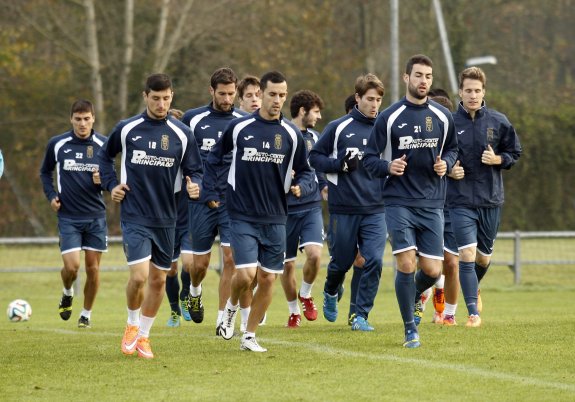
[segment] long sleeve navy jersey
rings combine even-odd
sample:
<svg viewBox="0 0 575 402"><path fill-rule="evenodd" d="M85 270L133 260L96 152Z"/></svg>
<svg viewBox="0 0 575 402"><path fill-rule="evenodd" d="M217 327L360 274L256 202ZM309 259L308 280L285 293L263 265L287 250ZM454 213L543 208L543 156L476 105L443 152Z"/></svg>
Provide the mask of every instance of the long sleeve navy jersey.
<svg viewBox="0 0 575 402"><path fill-rule="evenodd" d="M102 185L108 192L120 183L127 184L130 189L121 203L121 220L152 227L175 227L177 215L175 193L182 190L182 174L190 177L193 182L201 184L202 165L200 154L194 138L187 126L171 116L160 120L151 119L146 112L119 122L108 137L107 141L98 154L100 166ZM118 181L114 167L114 158L118 153L122 153L120 168L120 181Z"/></svg>
<svg viewBox="0 0 575 402"><path fill-rule="evenodd" d="M40 171L40 176L46 198L50 201L57 196L61 202L61 206L58 212L58 217L92 219L105 217L105 205L102 195L102 187L93 183L92 173L98 169L98 163L97 154L106 140L105 136L93 131L89 138L83 139L77 137L72 130L51 138L48 143ZM57 190L54 186L53 173L56 169L56 176Z"/></svg>
<svg viewBox="0 0 575 402"><path fill-rule="evenodd" d="M444 208L447 182L446 176L438 176L433 167L438 155L445 161L449 173L457 158L457 142L452 115L446 108L431 100L419 105L411 103L405 97L384 110L378 117L369 139L364 158L364 166L374 177L386 178L384 188L384 200L386 205L437 208ZM390 162L405 155L407 164L403 176L388 175Z"/></svg>
<svg viewBox="0 0 575 402"><path fill-rule="evenodd" d="M381 180L374 180L364 167L362 163L367 142L376 119L366 117L355 107L349 114L328 123L319 139L310 152L310 163L317 171L326 173L328 184L328 205L330 213L353 214L365 214L380 213L384 211L383 194L383 184ZM359 162L357 170L350 172L342 172L342 161L348 152L358 156Z"/></svg>
<svg viewBox="0 0 575 402"><path fill-rule="evenodd" d="M209 152L221 136L228 123L233 119L247 115L247 113L233 108L228 112L220 111L213 108L213 103L208 105L186 111L182 119L183 123L189 126L196 140L204 165L205 165ZM231 160L231 154L225 157L222 165L218 170L217 179L219 183L223 183L223 187L219 188L222 203L225 199L225 190L226 192L225 180L221 180L221 177L227 177ZM205 202L204 194L201 194L197 202Z"/></svg>
<svg viewBox="0 0 575 402"><path fill-rule="evenodd" d="M232 159L227 180L227 207L230 217L234 219L267 224L282 224L286 222L288 209L286 195L290 190L291 185L300 185L303 197L313 190L315 177L313 171L307 162L305 144L299 129L282 116L275 120L264 120L257 111L252 114L230 122L208 156L205 172L206 199L220 201L217 181L216 183L217 170L228 153L232 152ZM296 174L292 180L292 169Z"/></svg>
<svg viewBox="0 0 575 402"><path fill-rule="evenodd" d="M520 142L514 128L505 115L494 110L486 108L485 104L477 111L473 120L460 102L457 112L453 114L459 149L458 159L465 172L464 178L460 180L449 179L447 191L447 199L446 206L451 207L492 207L502 205L504 201L504 190L502 170L511 168L521 156L522 150ZM486 165L481 162L482 154L490 144L495 154L502 157L502 165Z"/></svg>
<svg viewBox="0 0 575 402"><path fill-rule="evenodd" d="M324 175L316 171L315 179L316 179L313 191L304 196L296 197L290 192L287 194L288 213L306 210L315 207L321 207L322 198L320 190L327 185ZM306 151L308 156L314 144L318 141L319 135L316 131L309 129L304 131L300 131L304 140Z"/></svg>

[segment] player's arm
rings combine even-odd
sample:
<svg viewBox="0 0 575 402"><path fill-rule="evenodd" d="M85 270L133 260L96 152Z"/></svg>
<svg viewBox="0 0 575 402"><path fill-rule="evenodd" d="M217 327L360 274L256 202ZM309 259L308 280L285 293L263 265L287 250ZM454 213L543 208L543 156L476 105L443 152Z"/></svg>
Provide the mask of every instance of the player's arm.
<svg viewBox="0 0 575 402"><path fill-rule="evenodd" d="M375 124L368 139L364 154L362 161L364 168L374 177L384 178L390 174L397 174L396 169L392 169L391 150L387 150L386 154L390 155L390 160L382 159L381 155L386 151L387 137L388 137L386 120L380 115L376 120ZM401 158L394 164L400 165ZM405 157L402 161L405 162Z"/></svg>
<svg viewBox="0 0 575 402"><path fill-rule="evenodd" d="M297 197L305 196L311 193L317 189L317 185L315 173L309 164L307 158L307 153L304 141L300 133L298 133L297 139L296 150L293 163L293 169L295 173L292 184L292 187L299 187L296 189L292 188L292 193Z"/></svg>
<svg viewBox="0 0 575 402"><path fill-rule="evenodd" d="M54 186L53 179L53 174L56 164L56 158L54 152L54 143L51 139L48 144L46 148L45 154L40 170L40 177L42 184L44 193L47 199L52 203L53 200L58 199L58 194Z"/></svg>
<svg viewBox="0 0 575 402"><path fill-rule="evenodd" d="M334 153L335 130L336 126L330 122L326 127L316 143L314 145L309 154L309 163L316 171L326 173L338 173L342 172L342 162L345 155L333 155Z"/></svg>
<svg viewBox="0 0 575 402"><path fill-rule="evenodd" d="M120 130L119 126L117 126L108 137L98 152L98 161L100 176L100 180L102 188L110 192L118 185L118 181L114 164L114 158L118 153L122 152Z"/></svg>
<svg viewBox="0 0 575 402"><path fill-rule="evenodd" d="M190 131L190 139L184 154L182 166L182 170L186 179L186 188L188 195L191 199L198 199L200 196L200 189L202 182L203 172L202 159L194 136Z"/></svg>
<svg viewBox="0 0 575 402"><path fill-rule="evenodd" d="M447 168L447 172L451 173L453 168L456 163L458 159L458 149L457 136L455 132L455 127L453 119L451 115L448 115L448 122L449 126L447 132L444 145L440 156L442 160L446 162Z"/></svg>
<svg viewBox="0 0 575 402"><path fill-rule="evenodd" d="M226 180L227 178L223 175L219 175L218 172L224 165L224 158L233 148L233 125L228 125L225 129L222 135L214 145L208 154L204 168L204 174L202 188L204 192L202 198L206 200L207 204L211 202L212 207L217 205L220 200L218 189L222 187L218 180Z"/></svg>
<svg viewBox="0 0 575 402"><path fill-rule="evenodd" d="M501 126L501 134L499 147L501 160L500 169L510 169L519 159L522 153L522 147L518 136L513 126L506 119Z"/></svg>

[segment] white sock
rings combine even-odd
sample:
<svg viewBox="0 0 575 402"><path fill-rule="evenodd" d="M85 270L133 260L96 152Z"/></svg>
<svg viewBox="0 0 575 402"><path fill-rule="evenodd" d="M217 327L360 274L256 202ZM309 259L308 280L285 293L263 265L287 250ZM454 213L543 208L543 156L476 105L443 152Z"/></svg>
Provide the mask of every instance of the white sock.
<svg viewBox="0 0 575 402"><path fill-rule="evenodd" d="M225 309L229 309L233 311L237 310L239 306L239 302L237 305L234 305L232 304L230 299L228 299L228 301L226 303Z"/></svg>
<svg viewBox="0 0 575 402"><path fill-rule="evenodd" d="M197 287L193 287L195 286L190 285L190 293L192 297L197 297L200 295L201 295L202 290L202 286L201 284Z"/></svg>
<svg viewBox="0 0 575 402"><path fill-rule="evenodd" d="M241 322L242 326L245 323L247 327L247 324L248 320L251 309L251 307L246 307L248 308L240 308Z"/></svg>
<svg viewBox="0 0 575 402"><path fill-rule="evenodd" d="M307 298L311 297L311 292L313 284L314 283L307 283L304 281L303 280L300 288L299 295L303 298Z"/></svg>
<svg viewBox="0 0 575 402"><path fill-rule="evenodd" d="M445 303L444 316L451 315L451 316L455 316L456 311L457 307L457 304L453 304Z"/></svg>
<svg viewBox="0 0 575 402"><path fill-rule="evenodd" d="M246 338L255 337L255 332L249 332L245 331L243 335L244 339Z"/></svg>
<svg viewBox="0 0 575 402"><path fill-rule="evenodd" d="M140 325L138 333L139 337L143 337L147 338L149 337L149 333L153 324L155 317L147 317L143 315L142 314L140 321Z"/></svg>
<svg viewBox="0 0 575 402"><path fill-rule="evenodd" d="M422 311L426 311L425 310L426 305L432 296L432 288L430 287L423 292L424 299L424 303L422 305Z"/></svg>
<svg viewBox="0 0 575 402"><path fill-rule="evenodd" d="M218 314L217 319L216 326L220 324L222 321L222 317L224 313L224 311L222 310L218 310Z"/></svg>
<svg viewBox="0 0 575 402"><path fill-rule="evenodd" d="M301 314L297 299L294 299L296 300L286 302L288 303L288 304L290 315L293 314L299 315Z"/></svg>
<svg viewBox="0 0 575 402"><path fill-rule="evenodd" d="M74 296L74 294L73 287L69 289L66 289L64 286L63 289L63 294L67 296Z"/></svg>
<svg viewBox="0 0 575 402"><path fill-rule="evenodd" d="M91 317L91 310L82 309L82 311L80 315L80 316L84 316L85 318L90 319Z"/></svg>
<svg viewBox="0 0 575 402"><path fill-rule="evenodd" d="M128 325L134 325L139 326L140 324L140 310L139 308L135 310L132 310L128 309L128 319L127 321Z"/></svg>
<svg viewBox="0 0 575 402"><path fill-rule="evenodd" d="M444 287L445 276L442 274L435 284L435 287L438 289L443 289Z"/></svg>

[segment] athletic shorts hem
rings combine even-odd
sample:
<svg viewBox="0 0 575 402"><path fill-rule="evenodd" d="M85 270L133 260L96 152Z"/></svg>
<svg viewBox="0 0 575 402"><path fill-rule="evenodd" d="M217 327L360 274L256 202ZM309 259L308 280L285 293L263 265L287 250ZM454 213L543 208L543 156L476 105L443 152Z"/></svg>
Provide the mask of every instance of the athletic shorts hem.
<svg viewBox="0 0 575 402"><path fill-rule="evenodd" d="M284 259L284 263L289 262L295 261L298 258L296 257L290 257L292 258L288 258Z"/></svg>
<svg viewBox="0 0 575 402"><path fill-rule="evenodd" d="M444 251L449 253L450 254L457 256L459 256L459 252L454 251L448 248L444 247Z"/></svg>
<svg viewBox="0 0 575 402"><path fill-rule="evenodd" d="M128 266L135 265L143 262L148 261L151 259L151 254L143 258L137 260L129 261L127 262Z"/></svg>
<svg viewBox="0 0 575 402"><path fill-rule="evenodd" d="M277 269L267 268L260 265L258 268L265 272L275 274L283 274L284 271L283 266L281 269Z"/></svg>
<svg viewBox="0 0 575 402"><path fill-rule="evenodd" d="M415 246L410 246L402 249L394 250L392 252L393 255L408 251L412 250L416 250L417 252L417 247Z"/></svg>
<svg viewBox="0 0 575 402"><path fill-rule="evenodd" d="M77 251L81 251L83 249L80 247L74 247L76 248L66 249L68 250L63 250L61 251L61 255L62 255L73 252Z"/></svg>
<svg viewBox="0 0 575 402"><path fill-rule="evenodd" d="M485 253L478 249L480 248L477 248L477 249L477 253L481 254L481 255L486 257L490 257L494 254L492 253Z"/></svg>
<svg viewBox="0 0 575 402"><path fill-rule="evenodd" d="M94 251L102 253L107 253L108 251L108 249L98 249L90 247L82 247L83 251L84 250Z"/></svg>
<svg viewBox="0 0 575 402"><path fill-rule="evenodd" d="M460 246L459 245L458 250L460 250L460 251L464 249L470 248L471 247L475 247L476 249L477 245L477 242L473 243L471 243L466 245Z"/></svg>
<svg viewBox="0 0 575 402"><path fill-rule="evenodd" d="M443 255L439 256L427 254L419 252L419 256L422 257L428 258L430 259L439 260L443 261L444 259Z"/></svg>
<svg viewBox="0 0 575 402"><path fill-rule="evenodd" d="M237 269L245 269L255 267L257 268L258 267L258 263L256 262L252 262L254 263L250 263L235 265L236 270Z"/></svg>
<svg viewBox="0 0 575 402"><path fill-rule="evenodd" d="M197 251L193 250L189 253L191 254L198 255L205 255L210 253L211 252L211 248L210 250L204 251Z"/></svg>
<svg viewBox="0 0 575 402"><path fill-rule="evenodd" d="M151 265L160 270L165 271L170 271L171 269L171 267L163 267L153 262L151 262Z"/></svg>
<svg viewBox="0 0 575 402"><path fill-rule="evenodd" d="M305 246L310 245L316 245L320 247L323 247L323 243L313 242L307 242L299 245L299 248L300 250L304 248Z"/></svg>

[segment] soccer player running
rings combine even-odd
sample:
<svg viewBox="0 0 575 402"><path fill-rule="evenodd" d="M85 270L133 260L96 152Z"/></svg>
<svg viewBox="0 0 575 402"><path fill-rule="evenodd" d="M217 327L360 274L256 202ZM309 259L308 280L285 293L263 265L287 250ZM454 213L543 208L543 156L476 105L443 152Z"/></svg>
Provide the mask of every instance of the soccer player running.
<svg viewBox="0 0 575 402"><path fill-rule="evenodd" d="M420 346L419 336L414 319L415 298L435 283L441 274L443 255L444 207L446 188L445 174L454 166L457 155L457 144L451 112L427 97L433 79L431 59L424 55L416 55L409 58L403 77L406 87L406 96L384 110L378 117L369 139L364 158L364 166L375 177L385 178L384 187L385 216L393 250L397 263L397 272L395 280L396 295L405 329L404 347L415 348ZM416 250L419 256L420 270L416 273Z"/></svg>
<svg viewBox="0 0 575 402"><path fill-rule="evenodd" d="M217 169L231 151L233 157L227 180L226 202L231 222L231 244L237 269L232 280L231 296L226 304L223 320L219 327L219 334L225 339L232 339L239 300L243 293L251 292L251 285L257 273L258 286L253 298L246 331L241 338L240 350L267 352L257 342L255 332L271 301L276 274L282 274L286 245L287 193L291 191L296 197L307 196L316 186L314 173L307 161L305 144L299 129L282 116L281 109L287 97L287 82L283 74L273 71L263 75L260 81L262 94L262 107L253 114L231 121L208 156L205 175L205 186L206 198L215 206L219 205L220 197L216 182Z"/></svg>
<svg viewBox="0 0 575 402"><path fill-rule="evenodd" d="M232 157L230 153L224 159L214 179L214 184L220 184L217 190L222 203L217 209L214 204L209 204L208 199L202 196L197 200L190 201L189 208L189 226L192 239L193 265L190 272L191 276L191 283L188 301L188 307L192 320L196 323L201 323L204 318L204 309L202 297L202 282L207 273L211 257L211 250L218 232L223 256L223 269L221 273L219 285L219 304L216 328L222 320L225 304L230 295L231 287L231 281L235 268L230 242L230 224L225 196L226 186L219 177L227 177ZM232 69L226 67L215 70L210 79L210 93L213 99L208 105L186 111L182 120L191 130L197 142L204 165L210 151L219 139L228 123L232 120L245 115L245 113L236 111L234 105L237 87L237 76ZM242 307L249 307L250 299L246 301L242 300Z"/></svg>
<svg viewBox="0 0 575 402"><path fill-rule="evenodd" d="M499 227L501 210L504 200L504 192L502 171L513 167L521 155L522 150L519 139L514 128L505 115L492 109L487 108L484 100L485 94L486 76L479 67L471 67L462 71L459 76L459 95L461 99L457 110L453 116L456 128L459 152L458 164L463 168L465 174L460 177L450 177L447 193L447 203L460 256L459 267L460 284L469 315L466 327L477 327L481 325L478 284L487 272L493 251L494 241Z"/></svg>
<svg viewBox="0 0 575 402"><path fill-rule="evenodd" d="M284 272L281 277L281 281L288 305L290 314L287 324L287 328L296 328L300 326L301 316L298 300L302 303L303 312L307 320L312 321L317 320L317 310L311 292L313 284L319 271L324 237L322 210L322 190L327 190L327 183L323 175L316 175L319 184L314 191L306 196L297 197L289 192L288 197L288 216L286 226L286 256L284 264ZM321 118L321 110L324 106L323 100L315 93L309 90L301 90L294 94L290 102L290 110L292 121L300 130L305 142L307 153L318 140L318 133L312 130ZM306 258L303 268L303 278L299 293L296 289L295 261L298 249L305 251Z"/></svg>
<svg viewBox="0 0 575 402"><path fill-rule="evenodd" d="M188 127L168 113L173 97L172 80L165 74L153 74L147 77L143 94L146 110L140 114L119 122L112 131L99 153L102 186L111 193L112 200L121 204L121 223L124 249L130 273L126 289L128 318L121 346L122 353L130 355L137 351L139 357L150 359L154 357L149 340L149 333L161 304L165 290L166 276L172 262L177 214L176 193L181 190L186 191L189 197L195 199L199 198L202 169L201 158L195 140ZM114 170L114 158L122 152L120 165L121 173L119 181ZM186 189L182 190L182 174L186 181Z"/></svg>
<svg viewBox="0 0 575 402"><path fill-rule="evenodd" d="M48 143L40 171L40 176L45 194L52 208L58 214L58 228L60 239L60 247L63 263L61 274L63 293L59 305L59 315L64 320L68 320L72 315L73 284L77 277L80 266L81 250L84 250L86 277L83 307L78 322L78 328L91 328L91 312L99 287L99 267L102 252L107 252L107 231L105 207L100 182L97 153L107 138L93 130L95 119L93 104L87 100L77 100L72 105L70 114L71 130L51 138ZM54 186L53 171L56 170L57 190Z"/></svg>
<svg viewBox="0 0 575 402"><path fill-rule="evenodd" d="M238 92L239 105L239 109L244 111L250 113L254 112L261 107L260 88L260 83L258 78L254 76L248 75L243 78L239 83L237 88Z"/></svg>
<svg viewBox="0 0 575 402"><path fill-rule="evenodd" d="M355 299L355 315L350 329L362 331L374 331L368 320L368 316L374 304L380 281L386 236L386 227L383 198L383 183L379 180L373 180L361 162L367 142L377 116L384 94L384 86L375 74L367 74L357 78L355 85L355 96L357 103L350 113L328 124L310 153L310 163L317 171L326 173L328 182L328 204L330 215L328 238L331 259L327 268L327 276L324 286L323 314L328 321L335 322L338 315L338 290L343 282L359 251L365 260Z"/></svg>

